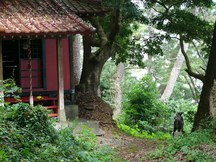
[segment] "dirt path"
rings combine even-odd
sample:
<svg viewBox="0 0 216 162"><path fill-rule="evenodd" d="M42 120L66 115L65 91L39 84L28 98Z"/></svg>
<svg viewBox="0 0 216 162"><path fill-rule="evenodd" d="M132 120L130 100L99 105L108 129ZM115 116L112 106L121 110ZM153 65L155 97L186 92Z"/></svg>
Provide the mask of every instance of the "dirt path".
<svg viewBox="0 0 216 162"><path fill-rule="evenodd" d="M79 92L76 97L76 101L79 106L79 118L82 118L88 120L94 120L99 122L100 123L100 127L104 132L105 130L105 135L100 137L98 137L98 143L101 145L107 145L115 149L117 154L121 156L125 161L136 162L145 161L145 154L153 150L158 146L158 142L150 140L134 138L126 135L118 130L118 128L114 128L112 127L116 127L116 124L114 120L113 122L112 115L113 109L105 102L99 97L94 94L89 93L85 93ZM109 129L113 128L112 130Z"/></svg>
<svg viewBox="0 0 216 162"><path fill-rule="evenodd" d="M161 142L148 139L142 139L136 138L126 135L123 133L112 134L112 133L106 131L106 133L104 136L100 137L98 137L98 141L100 145L106 145L111 147L116 150L117 155L119 156L126 161L133 162L149 162L149 160L146 160L146 154L156 149L160 144L160 143Z"/></svg>

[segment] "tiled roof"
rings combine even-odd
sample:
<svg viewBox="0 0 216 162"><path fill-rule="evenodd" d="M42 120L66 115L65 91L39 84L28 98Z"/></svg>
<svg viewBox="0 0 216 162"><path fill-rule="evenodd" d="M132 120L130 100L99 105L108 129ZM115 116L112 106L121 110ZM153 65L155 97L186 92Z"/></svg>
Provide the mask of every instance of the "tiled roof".
<svg viewBox="0 0 216 162"><path fill-rule="evenodd" d="M61 0L61 3L67 7L69 9L73 11L77 14L81 16L90 15L99 14L107 12L107 9L102 7L101 4L101 0Z"/></svg>
<svg viewBox="0 0 216 162"><path fill-rule="evenodd" d="M85 22L73 12L90 12L91 8L86 6L84 7L78 4L78 0L74 0L75 9L72 8L73 5L72 0L0 0L0 36L19 36L36 35L40 36L41 35L51 35L49 36L72 34L79 33L84 34L88 34L94 31L94 28Z"/></svg>

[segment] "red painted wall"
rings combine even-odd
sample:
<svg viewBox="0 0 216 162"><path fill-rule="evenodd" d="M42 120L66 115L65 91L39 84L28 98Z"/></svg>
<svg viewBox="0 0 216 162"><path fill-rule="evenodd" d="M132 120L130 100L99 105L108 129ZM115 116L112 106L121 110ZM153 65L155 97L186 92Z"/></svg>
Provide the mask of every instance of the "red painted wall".
<svg viewBox="0 0 216 162"><path fill-rule="evenodd" d="M35 79L33 79L33 92L46 91L56 91L58 90L57 69L57 55L56 40L54 39L46 39L45 42L45 57L46 63L45 61L46 75L45 83L46 81L46 87L38 88L36 87L42 87L41 83L39 86L39 82L42 83L41 80ZM70 61L69 46L68 39L66 38L62 40L63 52L63 56L64 64L63 62L64 78L64 89L66 90L70 90ZM23 60L22 62L21 60L21 75L22 77L21 82L21 86L23 89L24 87L23 92L28 92L29 90L29 81L28 74L29 76L28 69L28 62L27 60ZM37 68L36 67L36 62L39 67L39 63L32 60L33 67Z"/></svg>
<svg viewBox="0 0 216 162"><path fill-rule="evenodd" d="M56 40L54 39L47 39L45 44L46 52L46 69L47 87L46 91L53 91L58 90L57 73L57 55ZM70 65L69 48L68 39L63 39L62 43L63 47L63 51L64 69L64 86L65 90L69 90L70 88Z"/></svg>
<svg viewBox="0 0 216 162"><path fill-rule="evenodd" d="M33 88L41 88L42 86L42 78L41 59L32 59L32 82ZM21 86L22 88L26 88L29 89L30 85L29 76L30 78L29 74L30 76L29 69L29 60L27 59L22 59L20 60L21 72Z"/></svg>
<svg viewBox="0 0 216 162"><path fill-rule="evenodd" d="M66 90L70 90L71 87L70 84L71 79L69 78L71 78L70 73L70 69L71 71L70 66L70 57L69 48L69 44L68 39L63 39L63 45L64 61L64 87Z"/></svg>
<svg viewBox="0 0 216 162"><path fill-rule="evenodd" d="M46 61L46 82L47 88L45 88L49 91L57 90L58 83L57 80L57 63L56 40L54 39L47 39L45 42Z"/></svg>

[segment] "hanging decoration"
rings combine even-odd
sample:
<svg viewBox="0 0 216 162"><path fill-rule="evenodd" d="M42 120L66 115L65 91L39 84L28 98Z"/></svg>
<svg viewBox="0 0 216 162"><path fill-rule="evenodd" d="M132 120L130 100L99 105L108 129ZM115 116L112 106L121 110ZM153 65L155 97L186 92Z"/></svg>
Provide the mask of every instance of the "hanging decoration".
<svg viewBox="0 0 216 162"><path fill-rule="evenodd" d="M27 50L28 60L29 77L29 93L30 91L29 98L29 102L30 106L33 106L34 104L33 95L32 76L32 65L31 50L31 40L29 39L28 38L27 43L26 41L23 45L23 49L26 50Z"/></svg>

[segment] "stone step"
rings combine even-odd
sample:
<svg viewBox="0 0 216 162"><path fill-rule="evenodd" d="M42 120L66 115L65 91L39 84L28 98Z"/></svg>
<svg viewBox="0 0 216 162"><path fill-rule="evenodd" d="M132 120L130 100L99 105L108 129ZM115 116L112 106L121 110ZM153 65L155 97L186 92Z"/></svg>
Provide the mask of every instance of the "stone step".
<svg viewBox="0 0 216 162"><path fill-rule="evenodd" d="M75 136L76 135L82 132L83 131L85 130L83 129L87 129L89 128L91 132L95 134L97 136L102 136L106 133L101 129L99 127L99 121L90 120L82 119L78 119L76 122L75 127L73 132Z"/></svg>
<svg viewBox="0 0 216 162"><path fill-rule="evenodd" d="M91 129L92 133L93 133L98 136L102 136L106 133L101 129L99 127L99 121L89 120L78 118L78 105L65 105L65 110L67 122L68 122L70 126L72 124L74 128L74 132L73 130L74 135L77 134L81 133L84 129ZM61 125L59 124L57 124L56 128L59 129L61 129Z"/></svg>
<svg viewBox="0 0 216 162"><path fill-rule="evenodd" d="M65 105L65 108L66 118L68 121L72 121L76 119L78 119L78 105L73 105L75 104L71 105Z"/></svg>

